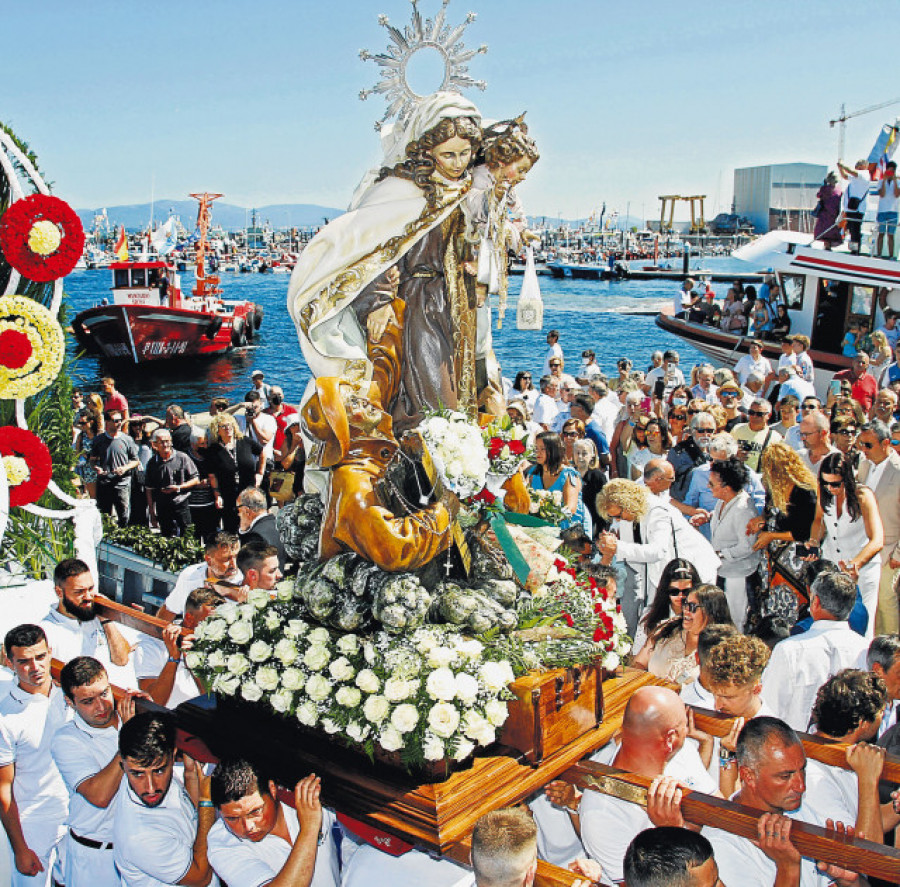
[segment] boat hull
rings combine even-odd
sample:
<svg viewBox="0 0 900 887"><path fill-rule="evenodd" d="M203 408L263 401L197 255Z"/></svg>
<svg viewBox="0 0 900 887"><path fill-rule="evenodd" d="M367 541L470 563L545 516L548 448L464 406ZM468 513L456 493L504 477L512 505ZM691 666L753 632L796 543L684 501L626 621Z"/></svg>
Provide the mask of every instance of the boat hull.
<svg viewBox="0 0 900 887"><path fill-rule="evenodd" d="M80 313L73 321L73 330L80 344L87 350L108 359L136 364L185 358L210 357L223 354L234 346L234 327L246 329L246 336L252 335L254 325L246 317L255 309L251 303L235 306L234 313L214 313L156 306L122 305L99 306Z"/></svg>
<svg viewBox="0 0 900 887"><path fill-rule="evenodd" d="M655 322L658 327L687 341L710 359L715 366L733 367L742 356L748 353L753 336L739 336L710 326L698 324L664 314L658 314ZM809 354L816 369L816 394L824 400L828 386L835 373L851 366L851 360L843 355L814 350L809 350ZM780 345L774 342L763 342L763 353L776 367L782 352Z"/></svg>

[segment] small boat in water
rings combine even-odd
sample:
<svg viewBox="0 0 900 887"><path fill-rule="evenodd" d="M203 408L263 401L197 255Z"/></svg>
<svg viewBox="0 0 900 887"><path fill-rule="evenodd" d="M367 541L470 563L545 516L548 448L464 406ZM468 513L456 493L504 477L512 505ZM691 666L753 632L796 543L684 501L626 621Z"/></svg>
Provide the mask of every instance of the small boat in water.
<svg viewBox="0 0 900 887"><path fill-rule="evenodd" d="M834 373L851 367L850 359L842 354L842 339L851 321L867 321L870 331L883 324L885 308L900 310L900 263L891 259L852 254L841 250L829 251L814 245L811 235L776 230L733 252L734 257L751 262L757 267L770 267L780 286L791 323L791 334L804 334L811 339L809 354L816 369L816 390L823 400ZM687 341L708 357L718 366L733 366L745 354L754 335L741 335L662 313L655 318L657 326ZM782 352L777 342L766 342L763 351L766 356L776 361Z"/></svg>
<svg viewBox="0 0 900 887"><path fill-rule="evenodd" d="M192 195L199 200L198 223L200 238L196 245L196 284L190 295L182 293L180 276L175 267L163 257L153 260L121 261L112 263L110 267L113 277L112 300L104 298L100 305L78 313L72 324L74 334L81 346L108 359L138 364L156 361L221 355L232 348L245 346L258 330L263 319L263 308L250 301L232 301L223 299L218 276L206 274L205 262L208 249L209 206L218 195Z"/></svg>

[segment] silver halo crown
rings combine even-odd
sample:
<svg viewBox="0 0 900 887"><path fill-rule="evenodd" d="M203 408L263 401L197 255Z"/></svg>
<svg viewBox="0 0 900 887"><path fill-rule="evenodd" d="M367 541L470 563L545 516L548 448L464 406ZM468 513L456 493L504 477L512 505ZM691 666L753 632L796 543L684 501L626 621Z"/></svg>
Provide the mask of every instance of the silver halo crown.
<svg viewBox="0 0 900 887"><path fill-rule="evenodd" d="M485 91L486 81L473 79L468 72L468 62L477 55L487 53L486 43L473 50L467 50L461 40L466 28L477 18L475 13L469 12L463 23L455 27L446 23L446 10L450 0L442 0L441 9L433 19L423 20L418 8L418 0L410 0L413 8L411 22L402 31L390 24L387 15L379 15L378 21L388 32L392 42L388 44L386 52L374 55L364 48L358 55L364 61L373 61L380 66L380 80L373 88L360 90L359 97L362 101L374 94L383 94L388 104L385 114L374 126L380 130L383 124L395 116L400 126L405 124L416 106L425 96L417 94L412 88L407 77L407 68L412 58L420 51L433 50L439 54L444 65L443 80L432 92L448 91L461 93L464 89L473 88Z"/></svg>

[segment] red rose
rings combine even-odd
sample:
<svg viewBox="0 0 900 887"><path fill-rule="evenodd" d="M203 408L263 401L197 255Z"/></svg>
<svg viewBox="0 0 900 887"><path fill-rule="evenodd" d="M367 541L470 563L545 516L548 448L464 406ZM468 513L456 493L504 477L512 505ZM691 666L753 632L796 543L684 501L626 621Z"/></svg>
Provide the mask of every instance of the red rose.
<svg viewBox="0 0 900 887"><path fill-rule="evenodd" d="M483 502L489 505L494 503L497 497L493 494L485 486L478 494L473 497L473 500L479 502Z"/></svg>

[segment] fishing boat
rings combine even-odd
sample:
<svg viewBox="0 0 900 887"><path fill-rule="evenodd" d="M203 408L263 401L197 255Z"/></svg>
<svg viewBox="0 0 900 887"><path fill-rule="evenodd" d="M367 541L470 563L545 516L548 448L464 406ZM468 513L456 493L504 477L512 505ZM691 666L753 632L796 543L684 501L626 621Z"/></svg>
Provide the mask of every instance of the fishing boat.
<svg viewBox="0 0 900 887"><path fill-rule="evenodd" d="M198 218L199 239L196 244L196 283L190 294L183 293L177 267L163 256L113 262L110 266L112 277L112 299L104 298L99 305L78 313L72 324L74 334L81 346L108 359L136 364L166 360L215 356L247 345L262 324L263 308L250 301L223 300L219 277L206 272L206 257L210 247L207 239L212 201L223 195L203 193L190 195L199 201Z"/></svg>
<svg viewBox="0 0 900 887"><path fill-rule="evenodd" d="M811 235L788 231L774 231L733 252L733 256L763 267L769 267L780 285L791 324L791 333L809 336L811 343L809 354L816 368L816 390L823 399L834 373L850 367L851 359L841 354L841 341L850 322L867 321L871 330L883 324L885 307L900 311L900 264L892 259L853 254L843 250L826 250L814 243ZM754 335L741 335L724 331L716 327L661 313L656 318L657 326L687 341L718 365L733 366L748 349ZM778 342L765 342L763 350L767 357L777 360L781 352Z"/></svg>

